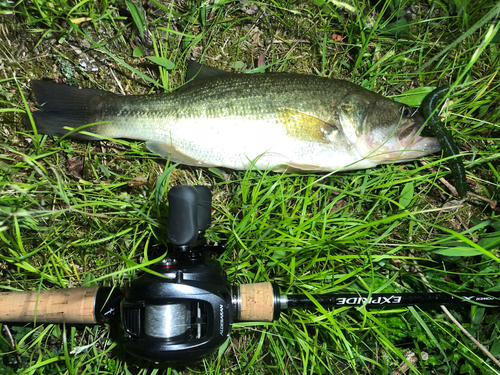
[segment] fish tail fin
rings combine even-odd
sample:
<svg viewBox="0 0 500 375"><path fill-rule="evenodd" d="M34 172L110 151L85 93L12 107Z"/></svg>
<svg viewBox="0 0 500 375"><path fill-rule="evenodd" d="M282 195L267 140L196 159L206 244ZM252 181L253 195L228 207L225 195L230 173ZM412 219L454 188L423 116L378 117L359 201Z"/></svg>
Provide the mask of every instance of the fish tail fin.
<svg viewBox="0 0 500 375"><path fill-rule="evenodd" d="M93 122L89 105L91 100L97 97L111 94L105 91L66 85L48 81L32 81L31 85L36 101L42 110L31 113L38 133L57 136L63 136L70 132L66 127L74 129ZM73 139L86 140L98 140L99 138L75 132L68 136ZM23 121L26 127L31 129L32 125L28 114L23 115ZM91 126L84 129L89 132L98 133L97 126Z"/></svg>

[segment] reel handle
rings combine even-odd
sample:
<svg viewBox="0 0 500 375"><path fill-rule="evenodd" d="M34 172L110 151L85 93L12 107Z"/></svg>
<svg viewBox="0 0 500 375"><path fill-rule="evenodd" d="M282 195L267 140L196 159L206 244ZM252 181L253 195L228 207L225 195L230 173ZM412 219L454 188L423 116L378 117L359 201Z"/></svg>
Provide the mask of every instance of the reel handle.
<svg viewBox="0 0 500 375"><path fill-rule="evenodd" d="M167 235L170 242L175 246L192 246L198 239L200 232L204 232L210 226L211 218L211 200L212 196L210 190L204 186L195 186L180 185L172 187L168 193L170 218L167 228Z"/></svg>

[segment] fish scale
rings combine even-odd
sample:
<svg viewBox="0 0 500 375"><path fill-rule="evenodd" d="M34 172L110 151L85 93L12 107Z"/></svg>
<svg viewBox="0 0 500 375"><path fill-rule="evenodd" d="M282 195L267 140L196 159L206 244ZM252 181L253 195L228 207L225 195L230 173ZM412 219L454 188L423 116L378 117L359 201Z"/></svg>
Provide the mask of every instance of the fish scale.
<svg viewBox="0 0 500 375"><path fill-rule="evenodd" d="M368 168L382 163L397 162L420 157L439 150L439 145L434 137L422 137L417 135L424 120L419 114L409 117L403 117L402 105L347 81L304 75L281 73L257 74L236 74L221 72L199 80L193 80L174 92L141 96L122 96L94 89L84 89L42 81L33 81L32 86L36 98L42 110L32 113L39 133L61 136L69 133L65 127L76 128L88 124L96 124L83 129L96 135L74 132L69 137L82 140L97 139L101 136L113 138L125 138L145 141L150 151L187 165L225 167L235 169L257 168L291 172L332 171ZM26 126L31 126L29 119L25 119Z"/></svg>

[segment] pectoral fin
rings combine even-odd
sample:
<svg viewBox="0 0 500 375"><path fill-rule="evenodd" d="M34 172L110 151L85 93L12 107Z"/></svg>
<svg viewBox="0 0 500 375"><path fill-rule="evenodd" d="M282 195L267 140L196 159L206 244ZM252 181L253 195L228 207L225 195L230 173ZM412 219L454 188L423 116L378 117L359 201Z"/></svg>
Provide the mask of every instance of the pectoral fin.
<svg viewBox="0 0 500 375"><path fill-rule="evenodd" d="M148 141L146 144L147 148L153 153L157 154L165 158L170 157L171 162L187 165L201 167L214 167L215 165L211 164L203 163L198 160L191 157L181 152L174 147L169 145L165 143L160 142Z"/></svg>
<svg viewBox="0 0 500 375"><path fill-rule="evenodd" d="M280 108L278 111L278 120L286 131L289 137L300 140L324 143L328 143L332 142L338 132L338 128L334 125L328 123L314 116L289 108Z"/></svg>

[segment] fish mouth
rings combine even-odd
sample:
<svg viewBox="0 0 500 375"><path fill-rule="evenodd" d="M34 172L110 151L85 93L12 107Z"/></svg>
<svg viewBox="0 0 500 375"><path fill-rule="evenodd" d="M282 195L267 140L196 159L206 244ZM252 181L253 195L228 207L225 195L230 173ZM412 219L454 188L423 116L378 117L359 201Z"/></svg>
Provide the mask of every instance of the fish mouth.
<svg viewBox="0 0 500 375"><path fill-rule="evenodd" d="M440 150L441 148L437 138L433 137L426 137L421 135L423 121L422 123L412 121L400 125L395 134L383 144L377 148L375 152L370 158L380 163L402 162L408 160L417 159Z"/></svg>
<svg viewBox="0 0 500 375"><path fill-rule="evenodd" d="M397 135L397 138L405 157L413 153L419 154L417 157L425 154L432 153L439 151L441 147L436 137L431 137L423 136L422 132L424 129L423 124L413 122L405 126L401 127L401 128Z"/></svg>

